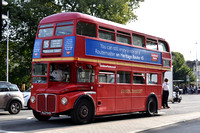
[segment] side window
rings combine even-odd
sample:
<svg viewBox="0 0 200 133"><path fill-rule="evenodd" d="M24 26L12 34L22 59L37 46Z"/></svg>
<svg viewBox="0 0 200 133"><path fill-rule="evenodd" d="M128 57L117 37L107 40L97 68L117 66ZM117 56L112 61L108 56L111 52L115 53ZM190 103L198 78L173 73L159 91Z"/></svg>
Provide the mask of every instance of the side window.
<svg viewBox="0 0 200 133"><path fill-rule="evenodd" d="M129 33L121 32L122 31L117 31L117 42L119 42L127 44L131 44L131 37Z"/></svg>
<svg viewBox="0 0 200 133"><path fill-rule="evenodd" d="M5 92L9 91L8 86L6 85L0 85L0 92Z"/></svg>
<svg viewBox="0 0 200 133"><path fill-rule="evenodd" d="M141 47L145 47L144 41L144 37L143 36L135 35L133 33L132 38L133 45Z"/></svg>
<svg viewBox="0 0 200 133"><path fill-rule="evenodd" d="M10 92L11 91L18 91L18 87L15 85L9 85Z"/></svg>
<svg viewBox="0 0 200 133"><path fill-rule="evenodd" d="M168 46L167 46L166 42L160 41L158 43L158 47L159 51L169 52Z"/></svg>
<svg viewBox="0 0 200 133"><path fill-rule="evenodd" d="M115 83L115 72L111 71L100 71L98 77L99 75L99 83Z"/></svg>
<svg viewBox="0 0 200 133"><path fill-rule="evenodd" d="M106 28L102 27L99 27L99 32L98 30L99 34L99 38L112 41L115 41L115 34L113 29Z"/></svg>
<svg viewBox="0 0 200 133"><path fill-rule="evenodd" d="M77 25L76 30L76 32L78 35L82 35L92 37L96 37L96 25L94 24L83 22L78 22Z"/></svg>
<svg viewBox="0 0 200 133"><path fill-rule="evenodd" d="M147 84L158 84L158 75L156 74L148 73L147 76Z"/></svg>
<svg viewBox="0 0 200 133"><path fill-rule="evenodd" d="M145 84L145 73L133 73L133 83L136 84Z"/></svg>
<svg viewBox="0 0 200 133"><path fill-rule="evenodd" d="M89 83L94 82L95 78L95 72L92 65L88 64L87 63L86 67L82 66L79 66L77 70L77 82Z"/></svg>
<svg viewBox="0 0 200 133"><path fill-rule="evenodd" d="M146 48L153 49L153 50L157 50L157 41L156 40L148 39L146 41Z"/></svg>
<svg viewBox="0 0 200 133"><path fill-rule="evenodd" d="M119 71L117 73L117 83L131 83L131 72Z"/></svg>

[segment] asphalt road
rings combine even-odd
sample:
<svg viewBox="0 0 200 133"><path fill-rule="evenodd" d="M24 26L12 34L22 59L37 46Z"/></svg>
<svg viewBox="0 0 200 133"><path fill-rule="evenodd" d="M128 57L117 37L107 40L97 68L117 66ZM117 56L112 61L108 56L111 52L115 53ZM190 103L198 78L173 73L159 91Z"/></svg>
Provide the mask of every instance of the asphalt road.
<svg viewBox="0 0 200 133"><path fill-rule="evenodd" d="M117 115L110 117L104 117L96 118L94 122L89 124L81 125L73 125L71 119L66 116L62 116L58 118L52 118L48 121L44 122L37 121L33 116L31 110L23 110L17 115L10 115L8 112L0 111L0 133L7 132L26 132L53 133L58 132L63 133L67 132L68 133L103 133L124 133L147 132L153 132L158 131L163 132L168 129L169 125L175 128L180 125L186 124L191 122L195 119L198 119L192 124L194 127L196 122L199 126L200 116L200 95L184 95L182 103L169 103L170 109L164 109L160 110L158 115L154 117L146 117L145 115L137 113L122 115ZM196 129L188 124L188 131L190 127Z"/></svg>
<svg viewBox="0 0 200 133"><path fill-rule="evenodd" d="M179 123L167 126L155 129L148 130L139 132L142 133L199 133L200 131L200 119L196 119L194 120L181 122Z"/></svg>

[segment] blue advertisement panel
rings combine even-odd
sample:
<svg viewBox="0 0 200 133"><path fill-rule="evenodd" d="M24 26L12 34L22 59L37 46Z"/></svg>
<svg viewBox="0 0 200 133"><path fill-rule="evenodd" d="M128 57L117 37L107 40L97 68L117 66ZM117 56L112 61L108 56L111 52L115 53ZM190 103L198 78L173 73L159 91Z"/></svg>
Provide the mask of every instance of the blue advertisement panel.
<svg viewBox="0 0 200 133"><path fill-rule="evenodd" d="M86 39L86 55L102 57L117 59L132 61L142 62L147 63L158 64L162 64L161 52L152 51L148 50L141 49L128 46L120 45L117 44L100 41L90 39Z"/></svg>
<svg viewBox="0 0 200 133"><path fill-rule="evenodd" d="M33 52L33 57L31 58L40 58L41 51L42 39L39 39L35 40Z"/></svg>
<svg viewBox="0 0 200 133"><path fill-rule="evenodd" d="M76 37L74 36L68 36L70 37L65 37L63 51L63 57L67 57L74 56L75 43Z"/></svg>

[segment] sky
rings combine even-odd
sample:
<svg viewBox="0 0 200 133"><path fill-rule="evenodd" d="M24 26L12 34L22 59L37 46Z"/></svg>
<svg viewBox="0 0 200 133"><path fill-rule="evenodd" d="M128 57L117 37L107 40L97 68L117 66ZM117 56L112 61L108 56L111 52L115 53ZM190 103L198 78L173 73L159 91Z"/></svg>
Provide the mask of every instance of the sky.
<svg viewBox="0 0 200 133"><path fill-rule="evenodd" d="M200 60L200 0L145 0L145 2L141 2L139 8L135 10L135 14L138 16L138 20L129 23L129 24L126 25L135 31L136 31L144 33L163 38L169 43L171 51L178 52L179 52L184 55L185 60L190 60L192 61L197 59Z"/></svg>

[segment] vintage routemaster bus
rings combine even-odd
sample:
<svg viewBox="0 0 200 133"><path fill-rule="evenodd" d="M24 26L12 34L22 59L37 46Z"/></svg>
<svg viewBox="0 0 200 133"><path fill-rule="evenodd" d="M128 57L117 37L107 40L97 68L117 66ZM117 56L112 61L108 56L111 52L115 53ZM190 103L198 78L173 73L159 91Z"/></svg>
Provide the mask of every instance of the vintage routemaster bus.
<svg viewBox="0 0 200 133"><path fill-rule="evenodd" d="M67 115L71 116L73 122L81 124L90 122L96 116L136 112L145 112L151 116L156 114L161 107L162 99L162 84L165 72L171 69L171 57L169 45L164 39L133 31L120 24L98 18L84 14L75 12L69 12L67 13L60 13L49 16L41 20L39 24L33 51L32 68L31 106L35 117L39 120L49 120L52 116Z"/></svg>

